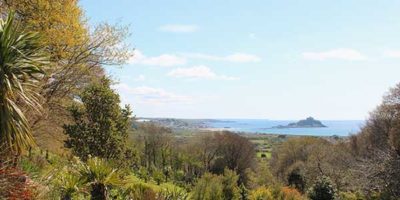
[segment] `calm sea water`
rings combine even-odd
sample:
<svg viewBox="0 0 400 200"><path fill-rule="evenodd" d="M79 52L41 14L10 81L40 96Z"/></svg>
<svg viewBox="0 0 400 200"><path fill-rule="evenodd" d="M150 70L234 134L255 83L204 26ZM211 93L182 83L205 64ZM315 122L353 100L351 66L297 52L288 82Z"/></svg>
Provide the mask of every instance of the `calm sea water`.
<svg viewBox="0 0 400 200"><path fill-rule="evenodd" d="M320 121L328 127L322 128L282 128L284 129L276 128L272 128L270 127L281 125L286 125L292 122L297 122L295 121L275 121L271 120L249 119L228 119L226 120L219 120L207 122L207 126L214 128L225 128L234 131L257 133L281 134L296 135L326 136L338 135L339 136L346 136L357 133L363 125L364 121L359 120L331 121Z"/></svg>

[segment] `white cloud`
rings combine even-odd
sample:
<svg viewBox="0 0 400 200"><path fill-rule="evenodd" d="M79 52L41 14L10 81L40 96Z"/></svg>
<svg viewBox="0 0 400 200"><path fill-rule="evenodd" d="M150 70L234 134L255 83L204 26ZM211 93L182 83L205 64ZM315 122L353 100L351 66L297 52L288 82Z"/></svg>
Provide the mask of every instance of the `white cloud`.
<svg viewBox="0 0 400 200"><path fill-rule="evenodd" d="M199 79L204 79L223 80L236 80L240 79L236 77L232 77L224 75L218 75L215 73L209 68L207 66L199 65L200 66L196 66L188 68L180 68L174 69L167 74L169 76L179 78Z"/></svg>
<svg viewBox="0 0 400 200"><path fill-rule="evenodd" d="M302 54L304 59L313 60L325 60L329 59L348 60L364 60L367 58L363 54L358 51L353 49L340 48L338 49L333 49L328 51L320 52L305 52Z"/></svg>
<svg viewBox="0 0 400 200"><path fill-rule="evenodd" d="M384 57L395 58L400 58L400 51L391 50L387 50L389 51L386 51L383 53Z"/></svg>
<svg viewBox="0 0 400 200"><path fill-rule="evenodd" d="M198 31L199 27L197 25L185 24L187 25L181 24L167 24L162 26L161 27L160 25L159 30L166 32L181 33L189 33Z"/></svg>
<svg viewBox="0 0 400 200"><path fill-rule="evenodd" d="M257 39L256 34L252 33L250 33L249 36L250 39Z"/></svg>
<svg viewBox="0 0 400 200"><path fill-rule="evenodd" d="M230 55L224 56L216 56L207 54L197 53L189 53L184 55L189 58L200 59L216 61L238 62L242 62L240 63L247 62L257 62L261 61L261 58L255 55L244 53L235 53Z"/></svg>
<svg viewBox="0 0 400 200"><path fill-rule="evenodd" d="M119 84L113 87L118 90L126 99L133 99L133 100L138 102L139 103L155 105L164 104L170 104L179 103L179 104L183 103L188 104L192 103L192 97L183 95L175 94L171 92L165 91L164 89L145 86L133 87L131 87L126 84ZM127 97L131 97L132 98L127 98ZM131 102L129 103L133 103L135 102Z"/></svg>
<svg viewBox="0 0 400 200"><path fill-rule="evenodd" d="M133 53L133 58L132 56L128 63L156 66L167 66L165 67L172 66L182 65L187 62L185 58L176 55L170 54L163 54L158 56L150 57L149 57L145 55L140 51L136 49Z"/></svg>

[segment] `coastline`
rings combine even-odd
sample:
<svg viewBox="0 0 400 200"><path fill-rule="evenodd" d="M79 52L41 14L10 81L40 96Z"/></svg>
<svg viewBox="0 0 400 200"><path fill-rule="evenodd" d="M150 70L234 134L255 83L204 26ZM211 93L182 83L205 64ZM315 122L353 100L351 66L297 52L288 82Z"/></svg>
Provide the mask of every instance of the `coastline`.
<svg viewBox="0 0 400 200"><path fill-rule="evenodd" d="M261 135L259 134L282 135L311 136L320 136L324 137L328 136L338 136L342 137L357 133L365 121L360 120L331 120L321 121L328 127L301 127L279 128L272 128L276 126L290 123L294 120L278 120L280 121L257 119L242 119L232 120L220 119L222 120L214 119L182 119L160 118L146 118L145 122L151 122L174 130L194 132L199 131L201 132L206 131L229 131L242 134Z"/></svg>

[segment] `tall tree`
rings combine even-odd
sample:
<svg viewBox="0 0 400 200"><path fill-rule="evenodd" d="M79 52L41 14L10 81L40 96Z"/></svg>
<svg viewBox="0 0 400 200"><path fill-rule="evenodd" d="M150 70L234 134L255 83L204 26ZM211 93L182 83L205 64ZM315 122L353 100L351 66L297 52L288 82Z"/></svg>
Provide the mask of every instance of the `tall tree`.
<svg viewBox="0 0 400 200"><path fill-rule="evenodd" d="M71 107L71 114L73 117L73 123L64 125L65 133L70 137L65 141L66 147L71 148L74 153L84 160L85 160L90 156L88 155L109 159L116 159L121 158L125 151L126 141L128 130L130 126L129 119L131 112L128 106L124 109L120 109L120 105L119 95L114 92L110 87L110 79L103 78L101 82L93 84L87 87L79 98L82 103L78 103Z"/></svg>
<svg viewBox="0 0 400 200"><path fill-rule="evenodd" d="M36 84L43 75L42 67L46 62L46 57L44 51L39 42L39 37L37 33L29 32L25 31L14 22L14 13L9 13L8 17L6 21L0 20L0 142L1 148L9 152L20 153L35 143L31 133L28 121L18 105L24 105L31 109L37 110L40 106L39 101L39 95L35 90Z"/></svg>
<svg viewBox="0 0 400 200"><path fill-rule="evenodd" d="M376 110L372 112L366 124L362 129L360 133L352 137L350 142L354 155L358 160L355 171L360 175L361 180L356 181L362 184L362 186L368 190L375 190L392 197L396 199L400 198L400 182L398 181L400 178L400 98L400 84L397 84L396 87L392 88L387 95L383 97L383 102L378 106Z"/></svg>
<svg viewBox="0 0 400 200"><path fill-rule="evenodd" d="M210 171L211 168L217 158L218 148L218 141L216 140L215 139L213 134L199 134L192 138L192 140L190 144L190 148L187 148L194 157L195 155L197 159L202 162L203 171L205 172Z"/></svg>
<svg viewBox="0 0 400 200"><path fill-rule="evenodd" d="M144 163L149 170L153 167L165 168L170 163L168 159L170 155L172 138L171 129L165 127L159 126L153 123L142 123L139 128L139 136L142 144L144 144L143 148L144 148Z"/></svg>
<svg viewBox="0 0 400 200"><path fill-rule="evenodd" d="M211 171L219 174L223 173L225 168L236 171L239 176L239 183L243 183L247 184L247 177L245 173L247 169L253 169L255 166L255 154L256 156L254 145L246 138L234 133L227 131L223 131L223 132L215 134L214 138L217 142L217 158L215 162L211 168Z"/></svg>
<svg viewBox="0 0 400 200"><path fill-rule="evenodd" d="M17 18L23 26L38 32L42 35L40 42L48 51L51 63L50 66L43 69L46 74L40 83L41 87L40 92L44 98L43 101L43 114L39 115L31 114L27 117L33 132L34 137L38 138L38 144L42 147L55 151L61 151L64 137L62 126L66 121L70 121L71 117L67 107L73 102L75 96L79 95L86 86L95 81L99 81L104 74L102 65L118 65L123 63L128 59L131 54L124 41L128 34L127 28L122 26L102 23L94 27L88 25L84 13L78 4L79 0L0 0L0 13L8 12L6 10L15 10Z"/></svg>

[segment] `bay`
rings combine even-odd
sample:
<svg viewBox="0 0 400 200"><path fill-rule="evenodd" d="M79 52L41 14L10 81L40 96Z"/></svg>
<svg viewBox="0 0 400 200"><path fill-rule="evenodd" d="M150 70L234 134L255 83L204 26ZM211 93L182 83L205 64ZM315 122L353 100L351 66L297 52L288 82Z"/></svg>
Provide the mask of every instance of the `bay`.
<svg viewBox="0 0 400 200"><path fill-rule="evenodd" d="M253 119L219 119L217 120L210 120L206 122L206 125L211 128L218 129L224 129L237 132L275 134L298 135L321 136L330 136L334 135L341 136L348 136L351 134L356 134L364 124L364 120L321 120L322 123L328 127L321 128L271 128L279 125L286 125L293 122L297 122L294 120L275 120Z"/></svg>

